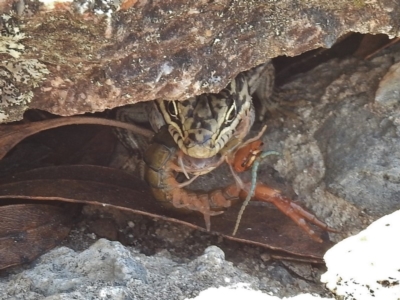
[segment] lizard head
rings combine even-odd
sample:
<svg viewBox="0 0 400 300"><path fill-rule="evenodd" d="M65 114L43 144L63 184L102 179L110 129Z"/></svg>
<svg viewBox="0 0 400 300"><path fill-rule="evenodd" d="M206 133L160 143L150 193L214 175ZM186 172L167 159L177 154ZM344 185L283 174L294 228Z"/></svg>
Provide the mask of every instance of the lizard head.
<svg viewBox="0 0 400 300"><path fill-rule="evenodd" d="M219 151L225 147L232 138L239 135L244 137L248 132L254 120L254 110L246 77L238 75L231 83L218 94L204 94L190 98L184 101L176 101L156 100L156 104L163 117L171 135L181 150L186 154L195 158L208 158L216 155ZM246 122L246 126L239 125Z"/></svg>

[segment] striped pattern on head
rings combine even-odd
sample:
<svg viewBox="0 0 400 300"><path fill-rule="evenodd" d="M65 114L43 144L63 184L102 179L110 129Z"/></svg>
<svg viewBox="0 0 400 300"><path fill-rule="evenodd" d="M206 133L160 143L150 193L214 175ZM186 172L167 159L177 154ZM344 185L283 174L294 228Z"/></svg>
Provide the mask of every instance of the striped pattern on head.
<svg viewBox="0 0 400 300"><path fill-rule="evenodd" d="M254 110L251 97L249 91L248 81L245 75L239 74L227 87L217 94L204 94L190 98L184 101L172 101L156 100L157 107L169 127L169 131L175 141L183 152L191 157L200 158L208 158L217 154L236 133L236 129L242 119L250 116L254 119Z"/></svg>

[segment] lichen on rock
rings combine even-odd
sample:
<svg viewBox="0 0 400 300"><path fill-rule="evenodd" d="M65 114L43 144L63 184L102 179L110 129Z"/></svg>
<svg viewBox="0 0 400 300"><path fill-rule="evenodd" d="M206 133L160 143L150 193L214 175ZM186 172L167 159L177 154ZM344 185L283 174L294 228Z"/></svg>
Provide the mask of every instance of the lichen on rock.
<svg viewBox="0 0 400 300"><path fill-rule="evenodd" d="M26 38L21 42L23 35L11 38L2 34L2 41L8 40L8 47L0 46L0 57L13 55L25 59L36 59L47 66L50 72L39 88L32 87L33 97L28 108L37 108L61 115L68 115L99 111L119 106L157 99L184 100L198 94L219 92L237 74L279 55L295 55L320 47L330 48L340 36L352 31L366 33L385 33L392 37L400 35L399 3L393 1L364 3L351 1L338 1L334 3L325 0L301 1L190 1L102 0L97 1L81 0L61 1L7 0L5 4L0 4L0 9L8 14L15 24L19 22Z"/></svg>
<svg viewBox="0 0 400 300"><path fill-rule="evenodd" d="M32 89L36 88L45 78L49 71L45 65L36 59L30 59L20 58L26 47L21 42L25 37L16 24L16 20L12 16L3 14L0 18L3 24L0 33L0 53L7 57L0 62L0 122L9 122L21 117L22 112L27 109L30 102L34 95Z"/></svg>

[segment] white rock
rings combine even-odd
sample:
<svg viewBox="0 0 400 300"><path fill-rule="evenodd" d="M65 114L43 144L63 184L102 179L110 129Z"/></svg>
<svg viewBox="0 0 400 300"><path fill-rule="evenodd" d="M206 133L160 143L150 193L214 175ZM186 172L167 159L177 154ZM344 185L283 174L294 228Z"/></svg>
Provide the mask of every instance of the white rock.
<svg viewBox="0 0 400 300"><path fill-rule="evenodd" d="M191 299L196 300L203 300L226 299L240 299L263 300L324 300L328 300L333 298L323 298L309 294L298 295L294 297L286 298L286 297L282 299L278 297L265 294L260 291L252 290L245 287L245 285L240 286L224 287L214 288L210 288L200 293L199 296ZM189 300L187 297L185 300Z"/></svg>
<svg viewBox="0 0 400 300"><path fill-rule="evenodd" d="M400 210L378 220L373 223L365 230L356 235L346 239L336 245L326 253L324 257L328 270L321 278L322 282L326 283L328 288L339 296L345 296L345 299L351 300L370 300L368 299L396 300L400 299L400 244L399 240L400 232Z"/></svg>

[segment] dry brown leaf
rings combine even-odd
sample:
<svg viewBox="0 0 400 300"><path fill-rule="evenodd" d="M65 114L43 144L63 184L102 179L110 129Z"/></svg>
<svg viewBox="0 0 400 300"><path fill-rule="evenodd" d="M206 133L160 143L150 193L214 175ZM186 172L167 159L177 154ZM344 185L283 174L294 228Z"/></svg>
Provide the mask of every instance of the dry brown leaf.
<svg viewBox="0 0 400 300"><path fill-rule="evenodd" d="M58 206L38 203L36 204L21 204L0 206L0 270L12 266L30 262L47 251L58 245L69 233L74 213L70 206Z"/></svg>
<svg viewBox="0 0 400 300"><path fill-rule="evenodd" d="M61 166L38 169L15 175L11 178L3 179L0 183L0 199L25 199L43 201L55 200L76 203L81 203L104 206L109 206L128 211L181 224L204 231L204 218L199 214L194 213L188 214L183 214L174 210L164 209L159 202L155 201L141 180L122 171L106 167L83 165L75 165L73 166ZM269 206L249 205L243 218L240 228L235 237L231 236L240 206L239 204L228 209L224 214L212 218L212 225L211 230L229 239L265 247L275 251L280 251L295 257L300 257L315 262L320 262L324 253L333 244L326 240L321 244L315 242L288 218L275 209ZM316 227L317 233L322 234Z"/></svg>

